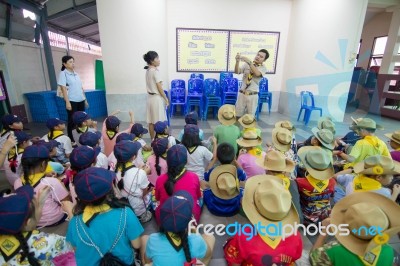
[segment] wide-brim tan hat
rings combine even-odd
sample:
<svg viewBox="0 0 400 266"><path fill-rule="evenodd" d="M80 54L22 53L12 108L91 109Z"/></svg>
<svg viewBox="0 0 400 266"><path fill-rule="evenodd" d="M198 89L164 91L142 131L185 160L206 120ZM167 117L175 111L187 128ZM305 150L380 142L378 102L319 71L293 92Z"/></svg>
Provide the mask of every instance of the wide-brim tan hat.
<svg viewBox="0 0 400 266"><path fill-rule="evenodd" d="M272 142L274 147L283 152L284 152L288 151L291 147L292 137L292 132L285 128L274 128L272 132Z"/></svg>
<svg viewBox="0 0 400 266"><path fill-rule="evenodd" d="M372 156L368 157L363 161L358 163L354 165L354 172L358 174L371 175L387 175L400 174L400 163L387 156L379 155L375 155L377 156Z"/></svg>
<svg viewBox="0 0 400 266"><path fill-rule="evenodd" d="M284 120L280 121L279 120L276 124L275 122L275 128L284 128L289 130L290 131L295 131L296 129L292 123L288 120Z"/></svg>
<svg viewBox="0 0 400 266"><path fill-rule="evenodd" d="M255 128L256 126L256 119L254 115L248 114L246 114L239 118L238 121L242 126L244 128Z"/></svg>
<svg viewBox="0 0 400 266"><path fill-rule="evenodd" d="M243 133L243 137L240 138L236 140L237 144L242 147L254 147L258 146L262 144L262 140L261 137L258 136L256 131L254 130L248 130Z"/></svg>
<svg viewBox="0 0 400 266"><path fill-rule="evenodd" d="M313 129L312 127L312 131L314 135L324 147L330 150L333 150L335 146L335 141L333 133L330 130L326 129L319 129L314 127Z"/></svg>
<svg viewBox="0 0 400 266"><path fill-rule="evenodd" d="M236 119L235 106L233 105L225 104L220 107L218 111L218 119L221 124L226 125L232 125L236 123Z"/></svg>
<svg viewBox="0 0 400 266"><path fill-rule="evenodd" d="M389 241L391 235L400 232L400 207L392 200L384 196L374 192L357 192L346 196L333 207L331 214L331 224L339 225L348 224L349 235L342 235L338 233L336 236L337 240L348 250L357 255L363 257L365 253L380 244L384 244L385 241ZM360 228L361 226L365 226L368 228L371 226L380 226L383 230L383 237L376 236L373 240L368 237L350 232L354 229ZM355 233L362 233L362 230L359 231Z"/></svg>
<svg viewBox="0 0 400 266"><path fill-rule="evenodd" d="M333 123L332 118L328 117L323 117L319 119L317 123L317 128L320 129L327 129L331 131L334 135L336 133L334 121Z"/></svg>
<svg viewBox="0 0 400 266"><path fill-rule="evenodd" d="M327 152L320 147L310 146L305 146L300 148L298 152L298 156L306 168L306 169L313 178L320 180L327 180L332 177L333 177L334 173L333 165L332 164L332 160L329 156Z"/></svg>
<svg viewBox="0 0 400 266"><path fill-rule="evenodd" d="M295 168L295 164L292 160L285 158L285 156L280 152L275 150L271 150L266 153L266 154L264 158L261 157L256 159L256 163L261 167L267 170L281 172L288 172L288 173L292 172Z"/></svg>
<svg viewBox="0 0 400 266"><path fill-rule="evenodd" d="M384 129L384 127L378 124L373 120L369 118L355 119L352 116L351 119L352 119L354 124L352 127L355 128L373 129L377 129L382 130Z"/></svg>
<svg viewBox="0 0 400 266"><path fill-rule="evenodd" d="M282 179L278 177L270 175L256 175L246 181L242 203L243 210L252 224L256 224L260 222L263 226L271 223L275 224L282 223L282 225L289 224L299 223L299 216L292 202L292 198L290 192L284 187Z"/></svg>
<svg viewBox="0 0 400 266"><path fill-rule="evenodd" d="M237 168L232 165L220 165L212 170L210 177L209 183L212 193L217 197L223 199L230 199L234 198L239 195L240 191L239 190L239 181L237 175Z"/></svg>
<svg viewBox="0 0 400 266"><path fill-rule="evenodd" d="M388 133L384 135L387 137L398 144L400 144L400 130L398 131L396 131L392 133Z"/></svg>

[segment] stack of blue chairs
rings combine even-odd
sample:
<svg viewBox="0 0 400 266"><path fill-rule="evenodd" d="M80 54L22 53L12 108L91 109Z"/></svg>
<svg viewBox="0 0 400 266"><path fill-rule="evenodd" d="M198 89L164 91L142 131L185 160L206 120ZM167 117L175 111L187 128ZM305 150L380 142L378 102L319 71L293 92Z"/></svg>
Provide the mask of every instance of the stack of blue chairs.
<svg viewBox="0 0 400 266"><path fill-rule="evenodd" d="M223 83L221 94L222 92L222 104L228 104L235 105L237 100L238 94L238 79L236 78L227 78L223 81L224 85Z"/></svg>
<svg viewBox="0 0 400 266"><path fill-rule="evenodd" d="M204 80L204 74L200 73L193 73L190 75L190 79L198 78Z"/></svg>
<svg viewBox="0 0 400 266"><path fill-rule="evenodd" d="M171 117L175 114L176 110L176 106L181 106L181 112L183 116L185 114L186 102L186 90L185 81L180 79L176 79L171 81L170 96L170 115Z"/></svg>
<svg viewBox="0 0 400 266"><path fill-rule="evenodd" d="M188 82L188 89L186 105L186 113L187 113L191 112L193 107L198 107L198 115L201 119L203 115L203 80L200 78L190 78Z"/></svg>
<svg viewBox="0 0 400 266"><path fill-rule="evenodd" d="M213 111L214 119L216 115L220 106L222 105L221 92L220 86L217 80L212 78L210 78L204 80L204 109L203 116L204 120L207 120L208 110L208 108L213 107Z"/></svg>
<svg viewBox="0 0 400 266"><path fill-rule="evenodd" d="M261 113L262 107L264 103L267 103L268 105L269 115L271 111L272 101L272 93L268 91L268 81L266 78L262 78L260 81L259 86L259 97L258 104L255 116L256 116L256 119L259 120L259 114Z"/></svg>
<svg viewBox="0 0 400 266"><path fill-rule="evenodd" d="M221 72L219 76L219 82L221 90L222 93L224 90L225 82L224 84L225 79L229 78L233 78L233 73L231 72Z"/></svg>

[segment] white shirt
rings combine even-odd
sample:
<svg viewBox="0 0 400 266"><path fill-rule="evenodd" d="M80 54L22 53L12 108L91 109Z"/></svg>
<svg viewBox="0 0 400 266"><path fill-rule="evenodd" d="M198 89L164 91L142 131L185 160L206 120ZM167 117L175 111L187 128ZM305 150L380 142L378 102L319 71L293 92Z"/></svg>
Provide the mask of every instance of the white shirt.
<svg viewBox="0 0 400 266"><path fill-rule="evenodd" d="M100 152L97 157L97 159L95 167L104 168L104 169L108 169L108 165L109 165L107 156L104 153Z"/></svg>
<svg viewBox="0 0 400 266"><path fill-rule="evenodd" d="M188 149L188 157L186 167L186 169L197 174L200 180L203 180L204 178L205 167L207 167L208 163L212 160L213 156L213 152L212 154L206 147L202 146L198 146L191 154Z"/></svg>
<svg viewBox="0 0 400 266"><path fill-rule="evenodd" d="M68 136L64 135L61 135L54 139L55 140L60 144L56 147L57 149L57 154L55 158L59 162L63 164L69 162L69 161L66 155L69 155L72 151L73 150L70 138ZM47 142L49 141L48 136L47 134L41 138Z"/></svg>

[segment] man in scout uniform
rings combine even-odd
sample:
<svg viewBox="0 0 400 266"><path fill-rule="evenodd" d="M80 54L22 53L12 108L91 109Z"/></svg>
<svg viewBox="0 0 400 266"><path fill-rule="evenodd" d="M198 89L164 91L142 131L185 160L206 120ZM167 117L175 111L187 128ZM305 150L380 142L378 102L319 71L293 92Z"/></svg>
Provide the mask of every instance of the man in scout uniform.
<svg viewBox="0 0 400 266"><path fill-rule="evenodd" d="M347 265L358 266L389 266L393 265L394 257L394 252L391 246L387 244L391 235L400 232L400 207L392 201L376 193L370 192L364 192L360 193L354 193L346 197L336 204L332 210L331 217L323 221L324 226L331 224L338 226L348 224L349 235L344 235L337 231L336 236L337 241L324 244L327 237L326 231L319 236L312 249L310 255L311 264L317 266ZM378 230L364 230L361 228L375 228Z"/></svg>
<svg viewBox="0 0 400 266"><path fill-rule="evenodd" d="M263 229L255 231L254 227L241 228L245 233L236 234L228 240L224 247L224 252L225 258L229 265L293 265L295 261L301 257L302 249L302 238L299 232L288 236L283 232L277 235L276 231ZM267 175L257 175L246 181L242 205L244 211L251 224L262 226L277 226L294 225L299 222L299 218L295 208L289 191L284 187L283 182L279 177ZM281 237L283 233L286 237Z"/></svg>
<svg viewBox="0 0 400 266"><path fill-rule="evenodd" d="M242 85L239 91L238 97L236 105L236 115L240 117L247 113L254 115L256 111L258 105L258 101L259 83L264 74L268 71L263 63L269 58L269 54L267 50L260 49L252 62L248 57L242 56L238 53L235 58L236 59L235 70L234 72L237 74L243 74ZM240 61L245 62L240 68L239 65Z"/></svg>

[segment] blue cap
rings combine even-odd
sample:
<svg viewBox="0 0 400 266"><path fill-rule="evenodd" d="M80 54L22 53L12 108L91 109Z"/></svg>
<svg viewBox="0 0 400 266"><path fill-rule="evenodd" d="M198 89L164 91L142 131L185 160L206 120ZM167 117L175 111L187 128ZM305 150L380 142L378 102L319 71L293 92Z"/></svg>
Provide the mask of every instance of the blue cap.
<svg viewBox="0 0 400 266"><path fill-rule="evenodd" d="M156 138L158 139L154 139L151 145L151 146L153 149L155 155L160 156L164 154L168 148L168 144L169 144L168 138Z"/></svg>
<svg viewBox="0 0 400 266"><path fill-rule="evenodd" d="M69 159L71 164L71 167L77 169L85 169L91 166L96 159L98 155L100 152L100 147L93 148L88 146L80 146L75 148L74 148L70 155Z"/></svg>
<svg viewBox="0 0 400 266"><path fill-rule="evenodd" d="M166 121L162 122L163 121L159 121L155 123L154 128L155 132L159 134L163 134L168 125Z"/></svg>
<svg viewBox="0 0 400 266"><path fill-rule="evenodd" d="M33 198L34 192L33 188L29 184L16 189L15 194L14 194L0 198L0 235L12 235L20 232L25 222L29 217L30 204Z"/></svg>
<svg viewBox="0 0 400 266"><path fill-rule="evenodd" d="M185 117L185 122L186 124L190 124L197 125L198 121L198 116L197 112L192 112L188 113Z"/></svg>
<svg viewBox="0 0 400 266"><path fill-rule="evenodd" d="M50 153L56 146L57 148L59 144L60 143L55 140L50 140L47 142L44 140L40 140L34 145L42 145L46 147L49 151Z"/></svg>
<svg viewBox="0 0 400 266"><path fill-rule="evenodd" d="M91 119L91 118L89 114L83 111L77 111L73 113L73 115L72 119L74 124L78 126L82 124L85 121Z"/></svg>
<svg viewBox="0 0 400 266"><path fill-rule="evenodd" d="M130 160L133 156L137 156L137 154L141 147L141 145L139 142L135 142L127 140L123 140L119 142L114 146L114 154L118 162L126 162Z"/></svg>
<svg viewBox="0 0 400 266"><path fill-rule="evenodd" d="M22 119L15 115L11 114L7 114L2 117L1 121L4 129L8 129L10 125L14 124L12 123L17 123L22 122Z"/></svg>
<svg viewBox="0 0 400 266"><path fill-rule="evenodd" d="M136 138L136 135L135 134L123 132L118 135L116 139L116 143L118 143L123 140L127 140L132 141Z"/></svg>
<svg viewBox="0 0 400 266"><path fill-rule="evenodd" d="M192 218L193 208L193 199L190 193L184 190L177 191L162 204L160 211L160 215L161 227L166 231L172 232L176 233L181 232L187 229L188 225Z"/></svg>
<svg viewBox="0 0 400 266"><path fill-rule="evenodd" d="M136 134L134 135L138 136L142 134L147 134L148 132L148 130L144 128L142 124L138 123L135 123L132 127L131 129L131 133Z"/></svg>
<svg viewBox="0 0 400 266"><path fill-rule="evenodd" d="M100 132L97 131L95 132L88 131L80 135L79 139L79 143L82 145L86 145L92 147L96 147L96 146L101 138L102 137Z"/></svg>
<svg viewBox="0 0 400 266"><path fill-rule="evenodd" d="M199 135L199 129L197 125L192 124L188 124L184 126L184 134L191 135L189 136L194 136Z"/></svg>
<svg viewBox="0 0 400 266"><path fill-rule="evenodd" d="M18 142L18 144L20 144L31 139L31 136L26 133L27 132L21 131L15 131L14 134Z"/></svg>
<svg viewBox="0 0 400 266"><path fill-rule="evenodd" d="M187 163L187 151L186 147L181 144L176 144L169 148L167 152L167 163L168 167L176 167Z"/></svg>
<svg viewBox="0 0 400 266"><path fill-rule="evenodd" d="M113 172L102 168L94 167L90 167L81 171L75 176L73 181L75 188L76 193L79 199L84 202L92 202L97 200L103 197L109 193L113 189L112 185L113 181L116 177L116 174Z"/></svg>
<svg viewBox="0 0 400 266"><path fill-rule="evenodd" d="M109 129L115 129L120 125L121 121L122 120L120 120L115 116L109 116L106 118L105 125L106 123L106 128Z"/></svg>
<svg viewBox="0 0 400 266"><path fill-rule="evenodd" d="M66 122L62 120L61 120L58 118L51 118L47 120L46 125L49 130L55 129L53 128L55 127L62 124L66 124Z"/></svg>
<svg viewBox="0 0 400 266"><path fill-rule="evenodd" d="M25 149L22 156L22 160L26 158L36 158L49 159L49 152L48 148L43 145L32 145L25 148Z"/></svg>

